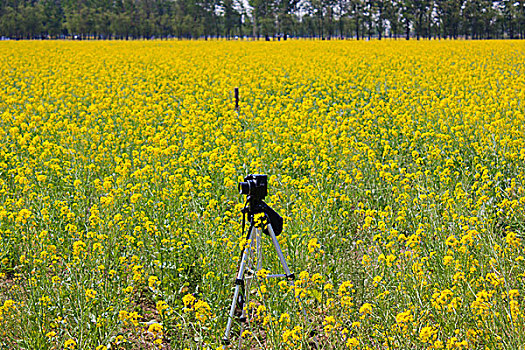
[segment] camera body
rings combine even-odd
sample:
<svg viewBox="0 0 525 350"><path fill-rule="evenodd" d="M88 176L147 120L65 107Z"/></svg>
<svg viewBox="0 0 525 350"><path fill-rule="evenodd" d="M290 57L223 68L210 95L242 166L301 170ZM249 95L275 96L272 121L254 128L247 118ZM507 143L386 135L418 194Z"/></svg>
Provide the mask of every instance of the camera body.
<svg viewBox="0 0 525 350"><path fill-rule="evenodd" d="M244 177L244 182L240 182L238 186L239 193L243 195L247 195L260 200L264 199L267 194L268 180L268 176L261 174L251 174Z"/></svg>

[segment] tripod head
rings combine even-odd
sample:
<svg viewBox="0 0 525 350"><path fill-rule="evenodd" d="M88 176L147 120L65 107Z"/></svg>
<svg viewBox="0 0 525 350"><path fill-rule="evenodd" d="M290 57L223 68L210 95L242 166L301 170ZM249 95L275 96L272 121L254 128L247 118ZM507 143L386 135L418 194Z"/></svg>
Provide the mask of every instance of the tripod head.
<svg viewBox="0 0 525 350"><path fill-rule="evenodd" d="M243 215L248 214L249 221L253 223L254 216L260 213L264 213L268 219L273 229L276 236L277 236L282 232L283 226L283 218L274 210L267 204L263 200L256 197L248 196L247 199L247 204L242 211ZM264 233L268 235L268 230L264 228Z"/></svg>
<svg viewBox="0 0 525 350"><path fill-rule="evenodd" d="M268 219L270 224L271 224L276 236L282 232L283 225L283 221L282 217L263 201L263 200L267 194L268 176L264 174L251 174L244 177L244 182L240 182L238 186L240 194L247 195L247 201L245 207L242 211L243 215L248 214L248 218L251 223L253 223L254 214L264 213ZM268 234L267 228L263 231Z"/></svg>

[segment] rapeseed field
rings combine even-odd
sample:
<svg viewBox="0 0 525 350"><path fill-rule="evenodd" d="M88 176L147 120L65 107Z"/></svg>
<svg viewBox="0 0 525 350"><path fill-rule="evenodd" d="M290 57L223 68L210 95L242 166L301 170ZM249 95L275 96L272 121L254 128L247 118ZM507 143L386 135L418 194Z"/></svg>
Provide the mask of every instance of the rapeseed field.
<svg viewBox="0 0 525 350"><path fill-rule="evenodd" d="M1 42L0 51L0 349L218 349L223 336L242 244L241 213L244 201L236 185L250 172L270 175L268 203L284 217L284 231L278 238L296 279L294 287L281 280L258 277L250 294L248 325L242 335L244 349L519 349L525 344L525 258L523 254L525 150L525 43L517 41L321 41L233 42L138 41L132 42ZM266 270L279 273L279 263L267 238L263 238ZM236 348L239 327L235 322L231 348ZM235 111L234 88L240 89L240 107Z"/></svg>

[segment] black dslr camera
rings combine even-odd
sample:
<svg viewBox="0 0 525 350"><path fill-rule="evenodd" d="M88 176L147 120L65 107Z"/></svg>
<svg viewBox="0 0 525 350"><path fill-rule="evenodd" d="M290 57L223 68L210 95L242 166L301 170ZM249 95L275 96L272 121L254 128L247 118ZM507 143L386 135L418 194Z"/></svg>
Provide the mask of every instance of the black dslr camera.
<svg viewBox="0 0 525 350"><path fill-rule="evenodd" d="M244 178L244 182L239 183L238 187L240 194L250 196L256 199L263 200L267 194L268 179L267 175L257 174L250 174Z"/></svg>

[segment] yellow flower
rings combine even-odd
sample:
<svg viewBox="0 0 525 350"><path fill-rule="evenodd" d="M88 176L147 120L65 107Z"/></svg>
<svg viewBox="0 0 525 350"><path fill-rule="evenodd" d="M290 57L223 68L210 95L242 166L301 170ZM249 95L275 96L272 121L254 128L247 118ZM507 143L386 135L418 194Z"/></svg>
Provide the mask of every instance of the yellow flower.
<svg viewBox="0 0 525 350"><path fill-rule="evenodd" d="M299 333L302 329L303 328L299 326L295 326L293 329L289 330L285 330L282 335L282 339L284 343L293 344L297 341L301 339Z"/></svg>
<svg viewBox="0 0 525 350"><path fill-rule="evenodd" d="M290 317L288 313L285 313L281 314L281 315L279 319L279 323L284 323L282 322L289 323L290 321Z"/></svg>
<svg viewBox="0 0 525 350"><path fill-rule="evenodd" d="M97 294L97 292L95 290L91 289L86 289L85 293L86 301L88 301L95 298Z"/></svg>
<svg viewBox="0 0 525 350"><path fill-rule="evenodd" d="M86 246L84 242L82 241L75 241L73 244L73 253L76 257L77 256L82 252L84 251Z"/></svg>
<svg viewBox="0 0 525 350"><path fill-rule="evenodd" d="M65 341L64 346L65 349L75 349L77 344L75 340L73 339L69 339Z"/></svg>
<svg viewBox="0 0 525 350"><path fill-rule="evenodd" d="M156 308L160 315L163 316L169 308L168 304L164 301L161 300L156 303Z"/></svg>
<svg viewBox="0 0 525 350"><path fill-rule="evenodd" d="M148 332L153 333L155 336L162 335L163 331L163 327L161 324L157 323L151 323L148 328Z"/></svg>
<svg viewBox="0 0 525 350"><path fill-rule="evenodd" d="M429 326L425 326L420 330L419 337L422 342L426 343L431 341L433 337L437 332L433 327Z"/></svg>
<svg viewBox="0 0 525 350"><path fill-rule="evenodd" d="M442 341L438 340L436 340L433 344L434 348L436 349L440 349L444 348L444 345Z"/></svg>
<svg viewBox="0 0 525 350"><path fill-rule="evenodd" d="M127 320L129 316L129 313L127 311L123 310L122 310L120 311L119 312L119 319L123 321Z"/></svg>
<svg viewBox="0 0 525 350"><path fill-rule="evenodd" d="M445 266L449 264L450 264L451 261L453 261L453 257L448 255L443 258L443 263Z"/></svg>
<svg viewBox="0 0 525 350"><path fill-rule="evenodd" d="M133 194L130 198L130 202L135 205L142 196L141 194L137 193Z"/></svg>
<svg viewBox="0 0 525 350"><path fill-rule="evenodd" d="M413 317L410 310L405 310L405 311L398 313L396 317L396 322L399 323L406 323L411 322L413 321Z"/></svg>
<svg viewBox="0 0 525 350"><path fill-rule="evenodd" d="M195 315L197 319L198 320L202 322L206 321L211 315L211 308L207 302L200 300L198 300L194 305Z"/></svg>
<svg viewBox="0 0 525 350"><path fill-rule="evenodd" d="M182 300L183 300L184 306L187 308L191 308L196 300L196 299L192 294L188 294L184 296Z"/></svg>
<svg viewBox="0 0 525 350"><path fill-rule="evenodd" d="M160 282L158 281L158 277L154 276L150 276L148 279L148 285L151 289L155 290L157 286Z"/></svg>
<svg viewBox="0 0 525 350"><path fill-rule="evenodd" d="M341 297L342 296L349 294L353 291L353 284L349 281L345 281L339 286L338 293Z"/></svg>
<svg viewBox="0 0 525 350"><path fill-rule="evenodd" d="M369 303L365 303L360 307L359 312L364 315L371 314L372 312L373 305Z"/></svg>
<svg viewBox="0 0 525 350"><path fill-rule="evenodd" d="M452 235L448 237L445 242L448 246L452 246L453 247L460 243L459 242L455 237L456 236Z"/></svg>
<svg viewBox="0 0 525 350"><path fill-rule="evenodd" d="M320 248L320 244L318 243L318 239L316 238L312 238L308 243L308 249L309 253L313 253L315 250Z"/></svg>
<svg viewBox="0 0 525 350"><path fill-rule="evenodd" d="M359 343L358 339L354 337L351 338L350 337L346 343L346 345L349 349L353 349L358 347Z"/></svg>
<svg viewBox="0 0 525 350"><path fill-rule="evenodd" d="M254 216L255 227L265 229L267 225L267 219L266 214L262 213L259 213Z"/></svg>
<svg viewBox="0 0 525 350"><path fill-rule="evenodd" d="M57 336L57 333L55 331L51 331L47 333L46 332L46 337L51 338L53 338Z"/></svg>
<svg viewBox="0 0 525 350"><path fill-rule="evenodd" d="M362 259L362 263L365 267L366 266L370 265L371 260L369 255L365 254L366 255L363 255Z"/></svg>
<svg viewBox="0 0 525 350"><path fill-rule="evenodd" d="M252 336L252 332L248 330L244 330L242 334L241 335L242 338L246 338L250 336L251 334Z"/></svg>

